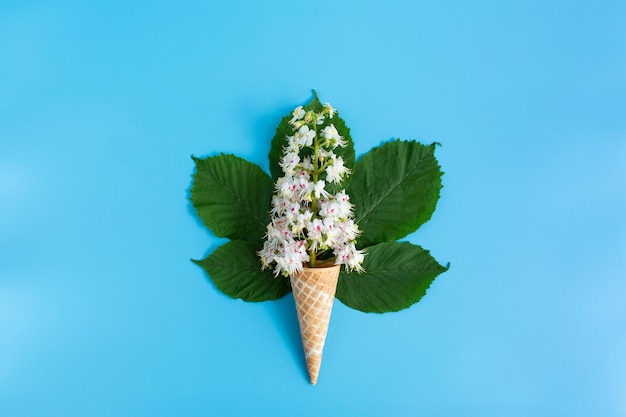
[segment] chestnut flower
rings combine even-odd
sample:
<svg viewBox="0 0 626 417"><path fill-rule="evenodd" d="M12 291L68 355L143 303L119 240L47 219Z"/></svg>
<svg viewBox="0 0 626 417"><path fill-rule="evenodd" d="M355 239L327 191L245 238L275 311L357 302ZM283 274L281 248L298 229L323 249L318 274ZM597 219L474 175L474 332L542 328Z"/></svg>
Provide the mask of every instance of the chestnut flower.
<svg viewBox="0 0 626 417"><path fill-rule="evenodd" d="M294 134L287 137L287 144L283 149L283 154L279 164L284 174L276 183L270 214L271 220L268 225L263 247L258 253L263 268L273 268L275 276L290 276L301 271L306 263L314 264L318 256L334 259L335 264L344 264L347 271L363 272L362 263L365 255L364 251L356 249L355 240L361 233L353 218L353 207L344 189L333 195L327 188L330 183L340 184L350 171L344 164L343 158L332 151L338 146L346 147L347 143L332 123L326 126L318 133L318 125L322 125L335 116L336 110L327 102L319 113L304 110L302 106L295 109L289 122L294 127Z"/></svg>

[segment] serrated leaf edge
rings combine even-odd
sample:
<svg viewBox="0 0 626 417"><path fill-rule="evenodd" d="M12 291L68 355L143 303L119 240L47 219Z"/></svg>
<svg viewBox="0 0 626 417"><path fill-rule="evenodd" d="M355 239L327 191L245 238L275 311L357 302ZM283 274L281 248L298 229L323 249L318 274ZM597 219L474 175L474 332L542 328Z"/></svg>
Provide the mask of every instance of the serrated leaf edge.
<svg viewBox="0 0 626 417"><path fill-rule="evenodd" d="M248 206L234 193L221 181L214 181L217 183L224 189L234 196L234 200L240 203L241 205L262 227L266 227L268 225L257 217L256 213L252 212ZM259 171L266 175L271 181L271 177L256 164L245 159L237 156L233 154L221 153L219 155L208 157L204 159L197 158L192 155L192 159L196 162L205 162L209 159L217 158L223 156L231 156L235 158L243 161L259 169ZM196 206L192 200L192 204L194 207L204 207L209 205L207 204L199 204ZM210 229L214 234L215 232L205 224L206 227ZM253 241L258 239L250 239ZM220 237L227 237L225 236L217 236ZM240 240L246 240L245 238ZM214 176L211 177L215 178ZM197 164L196 167L197 170ZM193 191L193 185L192 188Z"/></svg>

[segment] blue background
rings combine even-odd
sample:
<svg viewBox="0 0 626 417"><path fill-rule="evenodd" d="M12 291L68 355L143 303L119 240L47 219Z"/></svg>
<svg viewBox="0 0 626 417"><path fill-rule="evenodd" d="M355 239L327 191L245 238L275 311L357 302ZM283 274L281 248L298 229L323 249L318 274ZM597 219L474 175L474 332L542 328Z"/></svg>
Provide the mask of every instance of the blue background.
<svg viewBox="0 0 626 417"><path fill-rule="evenodd" d="M372 2L206 1L4 1L0 7L0 416L320 416L626 416L626 29L626 4L622 1L402 1ZM428 249L443 264L451 261L451 269L437 279L422 302L396 314L369 315L335 304L318 386L307 383L292 296L273 302L252 304L224 297L189 259L204 257L222 243L201 226L187 202L193 166L190 156L232 152L267 169L268 144L282 115L311 98L311 88L337 107L351 128L358 155L392 137L442 143L436 152L445 173L442 195L433 219L407 239Z"/></svg>

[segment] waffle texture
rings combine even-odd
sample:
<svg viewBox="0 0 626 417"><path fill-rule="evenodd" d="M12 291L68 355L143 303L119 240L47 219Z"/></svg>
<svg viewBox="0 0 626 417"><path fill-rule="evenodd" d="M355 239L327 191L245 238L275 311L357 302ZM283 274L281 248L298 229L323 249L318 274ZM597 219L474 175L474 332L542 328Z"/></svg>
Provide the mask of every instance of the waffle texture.
<svg viewBox="0 0 626 417"><path fill-rule="evenodd" d="M306 364L311 383L316 385L322 360L322 355L333 305L340 268L340 264L327 267L319 268L305 268L302 272L291 277L291 283L300 327L300 331L305 354Z"/></svg>

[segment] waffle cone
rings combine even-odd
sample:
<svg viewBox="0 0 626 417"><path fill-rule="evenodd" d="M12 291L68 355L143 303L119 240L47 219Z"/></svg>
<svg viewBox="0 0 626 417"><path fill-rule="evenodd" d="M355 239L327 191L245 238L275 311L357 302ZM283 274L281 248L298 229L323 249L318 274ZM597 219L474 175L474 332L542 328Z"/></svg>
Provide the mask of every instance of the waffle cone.
<svg viewBox="0 0 626 417"><path fill-rule="evenodd" d="M336 290L339 273L340 265L334 265L329 267L311 268L305 267L302 272L291 277L291 283L295 302L307 367L311 383L315 385L317 381L326 337Z"/></svg>

